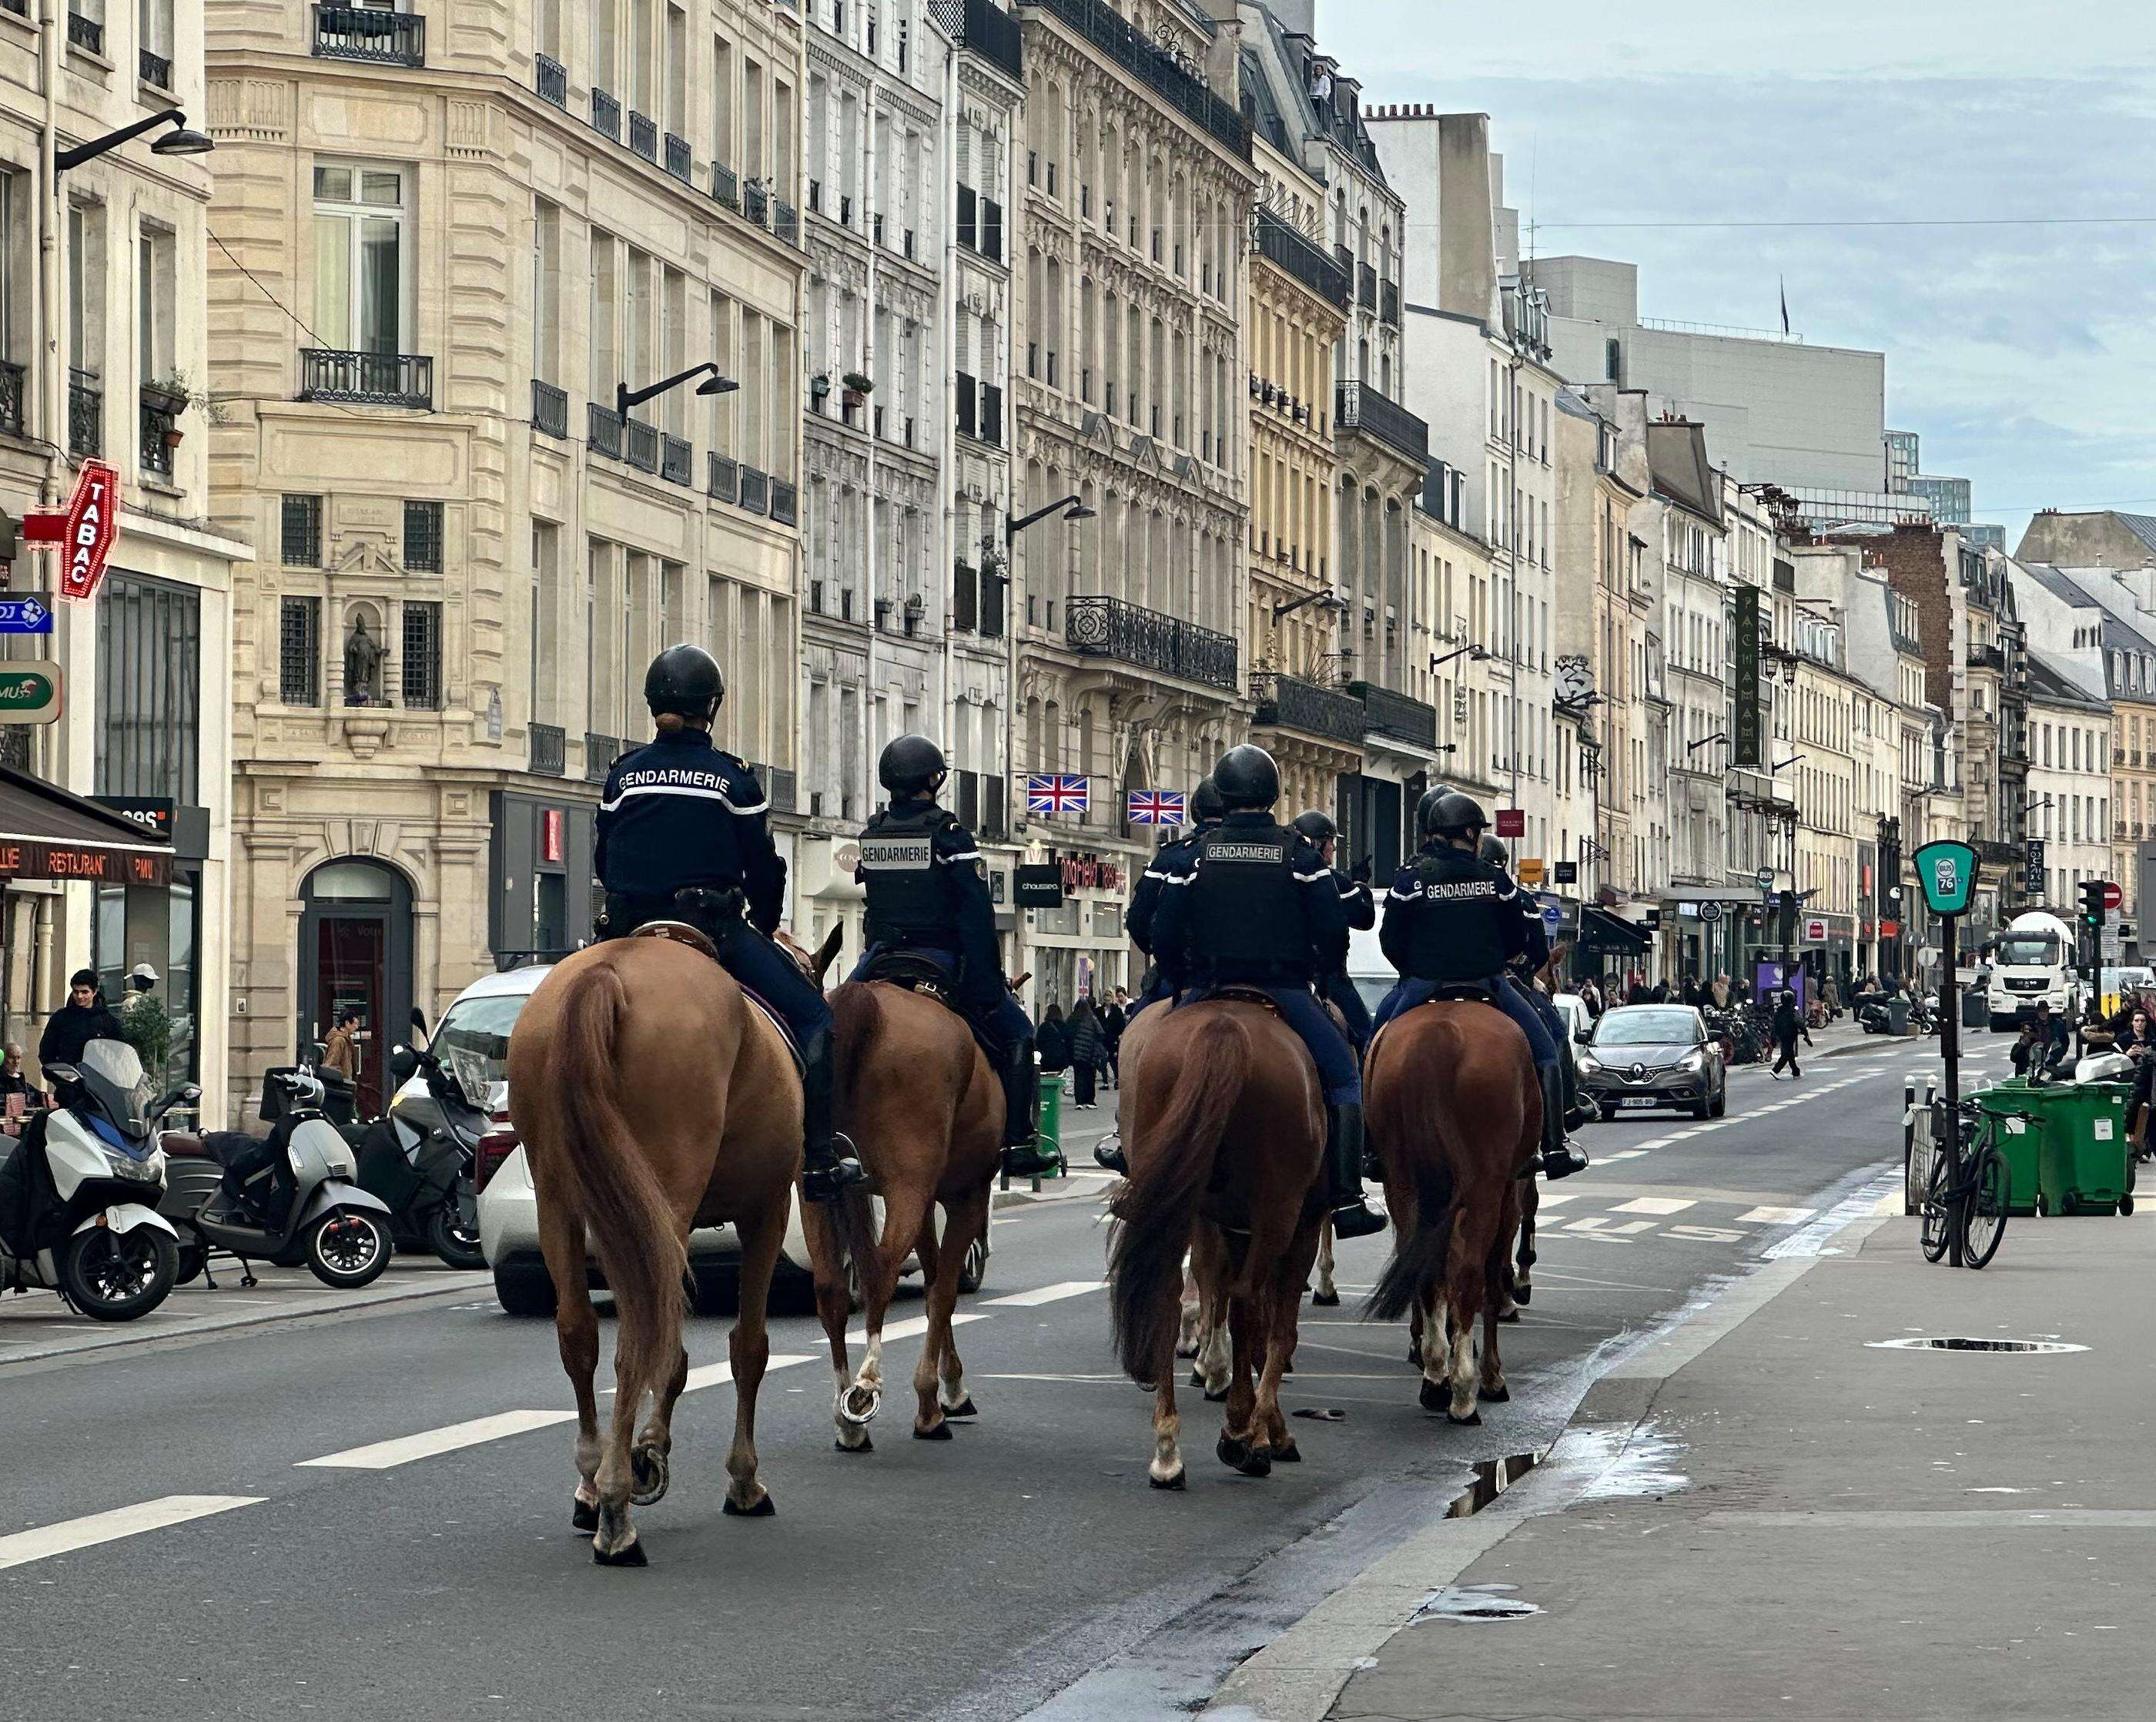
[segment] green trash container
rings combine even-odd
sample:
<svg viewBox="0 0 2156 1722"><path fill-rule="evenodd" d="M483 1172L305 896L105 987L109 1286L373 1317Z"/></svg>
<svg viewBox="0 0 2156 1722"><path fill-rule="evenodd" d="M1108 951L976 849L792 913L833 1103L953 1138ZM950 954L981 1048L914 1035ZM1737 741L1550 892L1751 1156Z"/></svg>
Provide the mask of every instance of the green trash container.
<svg viewBox="0 0 2156 1722"><path fill-rule="evenodd" d="M2044 1091L2046 1115L2038 1172L2040 1211L2051 1215L2131 1213L2133 1166L2124 1118L2132 1091L2128 1083L2104 1082L2063 1085Z"/></svg>
<svg viewBox="0 0 2156 1722"><path fill-rule="evenodd" d="M1060 1113L1065 1079L1062 1072L1043 1072L1038 1076L1039 1089L1037 1138L1039 1148L1053 1154L1060 1164L1067 1169L1060 1140Z"/></svg>
<svg viewBox="0 0 2156 1722"><path fill-rule="evenodd" d="M2006 1162L2009 1175L2009 1214L2025 1216L2035 1214L2040 1190L2040 1164L2048 1116L2044 1097L2051 1090L2032 1089L2020 1079L2014 1077L1974 1096L1980 1110L1994 1122L1989 1135Z"/></svg>

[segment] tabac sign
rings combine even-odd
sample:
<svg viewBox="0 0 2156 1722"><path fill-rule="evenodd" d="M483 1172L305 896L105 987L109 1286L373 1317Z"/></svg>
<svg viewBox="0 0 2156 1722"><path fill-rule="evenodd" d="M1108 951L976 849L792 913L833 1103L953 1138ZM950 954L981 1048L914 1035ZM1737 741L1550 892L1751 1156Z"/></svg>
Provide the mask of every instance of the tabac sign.
<svg viewBox="0 0 2156 1722"><path fill-rule="evenodd" d="M85 460L67 510L63 511L31 512L23 517L23 534L27 542L58 546L62 564L56 585L60 599L83 604L94 599L117 535L120 501L119 473L102 460Z"/></svg>

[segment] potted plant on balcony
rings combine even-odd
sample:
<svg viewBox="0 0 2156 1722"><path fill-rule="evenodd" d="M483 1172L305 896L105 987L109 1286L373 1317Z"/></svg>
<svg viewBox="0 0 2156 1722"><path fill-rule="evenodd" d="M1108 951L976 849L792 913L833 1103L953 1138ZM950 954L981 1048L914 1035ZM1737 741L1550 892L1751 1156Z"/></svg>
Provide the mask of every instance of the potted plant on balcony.
<svg viewBox="0 0 2156 1722"><path fill-rule="evenodd" d="M872 379L865 373L855 370L844 373L841 379L843 386L842 404L849 409L861 407L874 388Z"/></svg>
<svg viewBox="0 0 2156 1722"><path fill-rule="evenodd" d="M140 386L141 406L165 419L161 441L167 450L178 447L185 434L176 421L191 407L198 409L213 426L226 422L222 404L205 392L193 388L185 372L176 371L162 377L151 378Z"/></svg>

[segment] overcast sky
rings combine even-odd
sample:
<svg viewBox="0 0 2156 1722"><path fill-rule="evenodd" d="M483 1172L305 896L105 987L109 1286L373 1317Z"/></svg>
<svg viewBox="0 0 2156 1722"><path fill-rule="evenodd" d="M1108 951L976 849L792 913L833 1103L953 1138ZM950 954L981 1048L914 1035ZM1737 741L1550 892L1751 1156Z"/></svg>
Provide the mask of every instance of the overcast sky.
<svg viewBox="0 0 2156 1722"><path fill-rule="evenodd" d="M2062 0L2046 8L1996 0L1816 0L1801 8L1728 5L1726 0L1546 0L1526 8L1445 0L1319 0L1318 39L1376 101L1424 101L1491 116L1493 146L1506 155L1507 200L1538 224L1537 250L1619 257L1639 263L1643 315L1748 327L1779 327L1777 278L1785 276L1793 330L1812 341L1886 352L1888 425L1921 433L1924 471L1973 479L1976 519L2004 522L2012 550L2033 508L2114 506L2156 514L2156 32L2146 0ZM1928 219L2141 215L2140 224L1785 228L1593 228L1582 224Z"/></svg>

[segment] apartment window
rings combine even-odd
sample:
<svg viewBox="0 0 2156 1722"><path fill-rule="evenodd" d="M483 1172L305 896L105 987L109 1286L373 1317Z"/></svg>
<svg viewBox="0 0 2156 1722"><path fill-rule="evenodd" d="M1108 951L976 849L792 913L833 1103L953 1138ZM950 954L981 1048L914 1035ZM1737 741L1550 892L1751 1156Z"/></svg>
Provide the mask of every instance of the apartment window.
<svg viewBox="0 0 2156 1722"><path fill-rule="evenodd" d="M408 204L406 172L395 167L317 164L314 172L315 283L313 329L317 337L334 350L394 354L402 351L408 318L404 235Z"/></svg>
<svg viewBox="0 0 2156 1722"><path fill-rule="evenodd" d="M286 494L281 498L280 563L288 567L318 568L322 565L322 497L317 495Z"/></svg>
<svg viewBox="0 0 2156 1722"><path fill-rule="evenodd" d="M531 532L531 623L530 633L530 681L532 717L536 722L558 722L561 702L557 689L560 527L556 523L534 520Z"/></svg>
<svg viewBox="0 0 2156 1722"><path fill-rule="evenodd" d="M98 730L95 768L95 794L168 797L184 804L197 802L200 728L200 594L192 589L116 572L105 581L98 604Z"/></svg>
<svg viewBox="0 0 2156 1722"><path fill-rule="evenodd" d="M71 204L68 211L69 348L69 365L80 375L76 380L94 385L103 365L104 283L106 278L104 210L100 204Z"/></svg>
<svg viewBox="0 0 2156 1722"><path fill-rule="evenodd" d="M444 504L438 501L406 501L403 513L403 566L407 572L441 572L443 566Z"/></svg>
<svg viewBox="0 0 2156 1722"><path fill-rule="evenodd" d="M401 665L402 703L409 709L436 710L442 706L441 605L437 602L406 602L402 605Z"/></svg>
<svg viewBox="0 0 2156 1722"><path fill-rule="evenodd" d="M139 233L137 247L138 379L145 383L171 379L176 368L175 324L176 286L173 234L167 229L146 224Z"/></svg>
<svg viewBox="0 0 2156 1722"><path fill-rule="evenodd" d="M320 668L320 599L311 597L285 597L280 603L280 699L286 706L311 707L321 704Z"/></svg>
<svg viewBox="0 0 2156 1722"><path fill-rule="evenodd" d="M533 276L533 375L541 381L554 382L559 372L561 210L544 199L534 202Z"/></svg>

